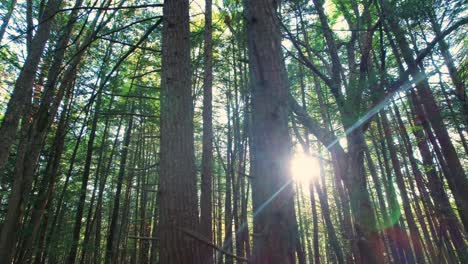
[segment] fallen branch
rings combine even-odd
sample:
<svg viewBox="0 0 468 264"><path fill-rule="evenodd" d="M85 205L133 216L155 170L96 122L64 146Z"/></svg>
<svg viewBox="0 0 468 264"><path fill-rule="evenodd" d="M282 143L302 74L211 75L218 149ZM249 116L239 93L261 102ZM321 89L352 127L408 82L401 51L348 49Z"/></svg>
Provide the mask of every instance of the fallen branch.
<svg viewBox="0 0 468 264"><path fill-rule="evenodd" d="M126 6L106 7L100 7L88 6L69 8L65 8L58 11L59 12L63 12L75 10L93 10L108 11L113 10L132 9L139 9L155 7L161 7L164 5L162 4L147 4L143 5Z"/></svg>
<svg viewBox="0 0 468 264"><path fill-rule="evenodd" d="M222 248L217 246L210 241L201 234L192 230L191 230L184 228L180 228L180 230L189 236L193 238L202 242L207 245L230 257L237 259L237 260L242 262L249 263L249 261L245 258L234 255L234 254L227 251Z"/></svg>
<svg viewBox="0 0 468 264"><path fill-rule="evenodd" d="M148 240L159 240L159 238L155 237L149 237L133 236L128 236L129 239L133 239Z"/></svg>

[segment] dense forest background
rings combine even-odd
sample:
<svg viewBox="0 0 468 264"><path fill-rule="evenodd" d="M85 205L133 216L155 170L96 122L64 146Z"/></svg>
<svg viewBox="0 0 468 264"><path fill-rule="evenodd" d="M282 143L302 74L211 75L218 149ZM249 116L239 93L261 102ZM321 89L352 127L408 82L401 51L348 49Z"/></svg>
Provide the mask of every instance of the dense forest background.
<svg viewBox="0 0 468 264"><path fill-rule="evenodd" d="M468 102L466 91L468 74L467 45L467 6L465 0L213 0L166 0L162 2L141 0L0 0L0 263L334 263L468 263Z"/></svg>

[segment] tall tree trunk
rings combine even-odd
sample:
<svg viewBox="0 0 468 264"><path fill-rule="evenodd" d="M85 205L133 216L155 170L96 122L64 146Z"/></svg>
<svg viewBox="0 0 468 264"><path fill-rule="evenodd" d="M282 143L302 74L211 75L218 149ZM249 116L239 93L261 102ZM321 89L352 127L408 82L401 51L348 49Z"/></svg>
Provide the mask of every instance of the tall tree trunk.
<svg viewBox="0 0 468 264"><path fill-rule="evenodd" d="M115 263L117 260L117 252L119 241L117 238L118 224L118 219L120 204L120 198L122 187L123 179L124 179L127 160L128 150L130 143L133 124L133 115L131 115L128 122L123 144L121 152L119 170L117 178L117 182L116 191L113 204L112 214L110 222L108 235L107 239L105 259L105 264ZM134 108L132 106L132 111Z"/></svg>
<svg viewBox="0 0 468 264"><path fill-rule="evenodd" d="M291 155L288 125L288 101L283 99L289 97L287 74L281 46L281 35L278 18L276 14L277 2L270 0L245 1L251 80L253 88L252 101L252 134L251 157L252 197L254 216L254 242L252 256L252 263L295 263L297 228L294 210L294 196L287 164Z"/></svg>
<svg viewBox="0 0 468 264"><path fill-rule="evenodd" d="M417 165L417 161L416 161L409 137L400 115L398 108L395 105L394 109L395 115L393 119L396 119L402 139L414 177L419 194L425 208L429 227L434 239L438 238L437 237L433 223L433 207L426 187L423 181L423 176ZM422 211L420 207L419 199L415 197L416 201L416 207L421 226L424 232L426 243L431 255L431 259L436 257L435 250L433 246L432 239L429 235L427 230L427 226L422 215ZM414 189L414 183L410 180L409 182L412 187L415 196L417 195Z"/></svg>
<svg viewBox="0 0 468 264"><path fill-rule="evenodd" d="M422 158L422 160L428 182L428 186L431 195L434 201L435 207L439 221L440 228L444 234L446 229L450 234L452 243L454 244L458 254L467 258L468 253L465 246L461 246L464 244L460 225L450 202L447 194L444 188L444 184L443 179L440 178L436 170L436 166L434 163L434 158L428 144L428 139L423 130L419 129L411 129L416 139L417 145ZM414 119L419 121L415 122L415 125L421 125L421 122L427 122L423 119L419 118L417 107L414 107ZM411 96L415 96L413 92Z"/></svg>
<svg viewBox="0 0 468 264"><path fill-rule="evenodd" d="M103 172L105 168L104 161L104 154L107 149L106 143L108 139L108 132L110 124L110 117L106 115L104 124L104 128L99 149L99 155L95 172L95 176L93 189L90 201L90 205L88 209L88 214L86 220L86 224L83 242L83 248L81 252L80 263L89 262L89 258L88 249L92 246L94 237L91 231L95 228L96 220L95 216L99 213L100 207L100 200L102 194L101 189L101 183L107 179L108 171ZM115 148L117 142L113 142L115 143L112 148L110 154L109 163L111 163ZM108 108L108 112L112 109L114 98L112 95ZM117 131L119 131L122 123L122 119L121 119L118 126ZM96 206L94 204L96 197L96 190L98 194Z"/></svg>
<svg viewBox="0 0 468 264"><path fill-rule="evenodd" d="M61 0L49 0L42 16L36 33L32 41L31 48L28 53L26 60L15 83L14 89L8 104L0 129L0 169L2 169L8 159L11 147L14 142L19 122L22 117L25 113L26 107L31 99L32 94L32 90L38 67L40 61L46 44L49 38L51 28L55 20L54 17L60 6ZM6 233L0 237L0 259L8 260L11 250L7 248L3 249L11 242ZM9 226L8 229L12 230Z"/></svg>
<svg viewBox="0 0 468 264"><path fill-rule="evenodd" d="M82 219L85 205L86 195L87 191L88 181L90 175L94 144L98 122L102 101L102 93L100 89L97 92L97 99L92 122L90 130L84 167L81 182L80 194L75 217L70 251L67 258L67 264L74 264L75 262L79 244L82 223Z"/></svg>
<svg viewBox="0 0 468 264"><path fill-rule="evenodd" d="M53 214L53 219L50 225L50 228L46 237L45 247L46 246L43 258L45 259L50 252L54 250L50 247L52 247L54 243L55 238L57 238L59 234L58 230L62 222L64 199L67 192L70 181L78 152L79 147L86 127L86 123L88 119L88 112L86 112L85 116L76 141L70 159L70 163L66 175L64 184L56 203ZM55 260L55 254L50 258Z"/></svg>
<svg viewBox="0 0 468 264"><path fill-rule="evenodd" d="M423 77L424 75L421 69L417 65L405 36L405 32L401 29L391 11L390 5L387 0L383 2L383 8L390 28L394 34L404 60L407 65L411 75L416 80L421 80L416 86L420 97L418 100L424 108L426 115L421 116L429 121L433 129L447 163L449 173L446 177L452 191L457 202L458 209L466 231L468 228L468 196L464 194L468 187L468 180L455 149L453 145L441 115L440 110L431 91L427 78Z"/></svg>
<svg viewBox="0 0 468 264"><path fill-rule="evenodd" d="M148 174L143 171L138 175L141 180L140 199L140 206L139 213L140 211L139 220L139 232L141 237L149 237L149 231L147 223L148 197L148 187L149 189L148 180ZM139 255L138 262L144 264L148 262L148 255L149 241L145 239L141 239L139 242ZM147 156L146 150L144 147L141 157L139 159L138 166L144 169L145 165L145 160ZM144 136L142 140L144 143Z"/></svg>
<svg viewBox="0 0 468 264"><path fill-rule="evenodd" d="M396 261L412 263L415 261L411 247L408 246L410 242L406 232L402 232L402 228L398 222L401 215L400 204L399 204L394 186L394 182L390 166L390 162L388 156L386 142L380 118L377 118L378 139L380 139L381 155L383 162L382 166L385 172L383 180L387 201L389 208L389 216L390 220L389 225L388 234L393 247L398 251L393 256Z"/></svg>
<svg viewBox="0 0 468 264"><path fill-rule="evenodd" d="M23 251L19 260L19 263L29 262L33 249L33 244L36 238L40 228L41 221L46 209L50 204L55 190L56 178L57 177L65 142L66 126L68 122L69 114L69 100L73 89L69 87L63 110L60 115L58 126L55 134L55 138L52 147L52 154L50 159L47 164L44 176L41 182L39 192L35 203L33 209L29 226L32 230L30 235L25 240L23 244ZM74 84L70 83L70 87Z"/></svg>
<svg viewBox="0 0 468 264"><path fill-rule="evenodd" d="M393 143L392 135L392 131L385 113L381 113L381 119L385 136L391 159L394 171L396 177L396 181L402 198L403 207L408 225L410 230L411 237L411 241L413 246L415 256L418 263L424 263L425 261L422 244L419 235L419 231L414 220L413 214L411 210L411 206L406 187L404 181L399 160L397 156L397 152L395 147Z"/></svg>
<svg viewBox="0 0 468 264"><path fill-rule="evenodd" d="M233 219L232 208L232 184L234 175L233 174L234 170L233 169L234 164L232 164L233 159L232 156L233 155L232 148L232 128L231 121L232 117L231 110L231 92L228 85L228 91L226 92L227 102L226 106L227 118L227 139L226 162L226 166L225 173L226 177L225 184L225 200L224 207L225 205L224 216L224 230L225 232L223 246L228 252L232 252L233 246L233 238L232 223ZM230 256L225 256L225 260L226 261L222 262L222 254L220 259L221 263L232 264L234 259Z"/></svg>
<svg viewBox="0 0 468 264"><path fill-rule="evenodd" d="M204 72L203 95L203 113L202 158L201 185L200 210L200 231L209 241L213 241L213 231L212 224L213 220L212 187L213 163L213 139L212 116L212 83L213 79L212 68L213 61L212 54L212 0L205 0L205 7L204 56ZM201 248L201 259L204 263L211 264L213 261L213 251L211 247L206 246Z"/></svg>
<svg viewBox="0 0 468 264"><path fill-rule="evenodd" d="M349 175L343 178L348 180L346 185L348 187L354 221L354 225L358 239L357 244L362 262L365 263L382 263L384 259L383 252L384 248L379 234L377 231L377 224L373 208L367 186L364 164L364 155L365 143L362 128L358 128L347 135L348 151L347 171Z"/></svg>
<svg viewBox="0 0 468 264"><path fill-rule="evenodd" d="M161 100L161 124L160 131L161 135L160 160L159 197L160 243L159 254L161 263L199 263L198 241L188 238L185 229L195 230L198 226L198 218L195 163L194 158L193 121L193 107L191 85L189 21L189 0L165 0L163 10L164 21L163 30L162 53Z"/></svg>

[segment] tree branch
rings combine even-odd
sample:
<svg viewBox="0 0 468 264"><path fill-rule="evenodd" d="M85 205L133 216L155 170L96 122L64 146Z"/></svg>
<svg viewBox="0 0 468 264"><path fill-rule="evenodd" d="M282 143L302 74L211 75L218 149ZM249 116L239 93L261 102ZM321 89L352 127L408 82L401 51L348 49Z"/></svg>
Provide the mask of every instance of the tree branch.
<svg viewBox="0 0 468 264"><path fill-rule="evenodd" d="M106 11L113 10L132 9L136 9L152 7L161 7L164 5L162 4L145 4L141 5L126 6L108 7L99 7L87 6L81 7L67 8L59 10L58 12L63 12L75 10L95 10Z"/></svg>
<svg viewBox="0 0 468 264"><path fill-rule="evenodd" d="M191 230L184 228L180 228L181 231L187 235L211 247L228 256L236 259L241 262L249 263L249 262L246 258L240 257L229 252L220 247L217 246L210 241L201 234L192 230Z"/></svg>
<svg viewBox="0 0 468 264"><path fill-rule="evenodd" d="M298 103L291 94L289 97L289 104L292 110L296 115L298 120L314 135L317 139L331 151L335 152L339 155L345 155L344 150L340 144L338 138L330 131L320 126L318 121L312 118Z"/></svg>

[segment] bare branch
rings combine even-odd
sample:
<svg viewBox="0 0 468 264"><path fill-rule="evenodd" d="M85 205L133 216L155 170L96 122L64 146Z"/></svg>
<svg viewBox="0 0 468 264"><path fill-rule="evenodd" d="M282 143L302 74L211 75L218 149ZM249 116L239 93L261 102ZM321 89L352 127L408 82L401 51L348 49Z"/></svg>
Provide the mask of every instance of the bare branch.
<svg viewBox="0 0 468 264"><path fill-rule="evenodd" d="M75 10L95 10L106 11L113 10L132 9L137 9L153 7L161 7L164 5L162 4L146 4L142 5L127 6L107 7L99 7L87 6L81 7L67 8L59 10L58 12L63 12Z"/></svg>
<svg viewBox="0 0 468 264"><path fill-rule="evenodd" d="M197 232L184 228L180 228L180 230L189 236L195 239L200 241L209 246L230 257L237 259L237 260L242 262L249 263L249 262L246 258L240 257L229 252L220 247L217 246L211 242L201 234Z"/></svg>

